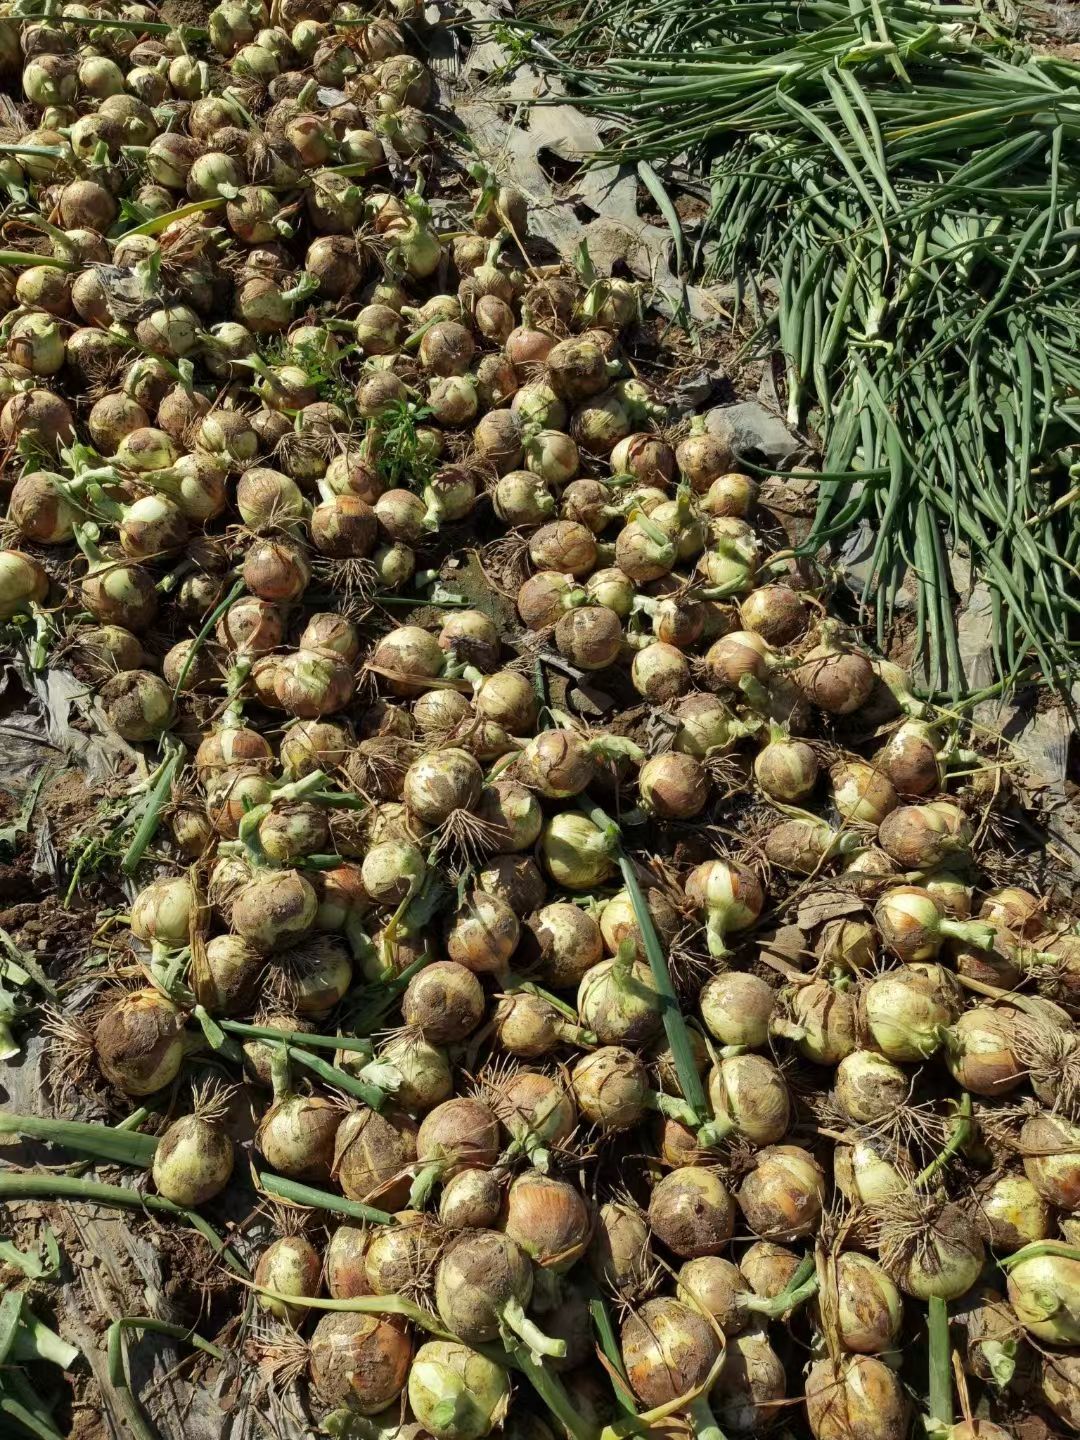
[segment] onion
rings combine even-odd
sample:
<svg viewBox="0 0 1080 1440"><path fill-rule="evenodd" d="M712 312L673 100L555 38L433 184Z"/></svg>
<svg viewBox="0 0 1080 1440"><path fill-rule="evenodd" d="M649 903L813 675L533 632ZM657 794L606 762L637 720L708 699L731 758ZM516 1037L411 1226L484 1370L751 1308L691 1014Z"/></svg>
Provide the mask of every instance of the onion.
<svg viewBox="0 0 1080 1440"><path fill-rule="evenodd" d="M380 1113L362 1105L345 1114L336 1133L333 1158L332 1177L348 1198L364 1203L382 1205L392 1210L400 1207L408 1196L411 1164L416 1157L417 1123L401 1111L388 1108Z"/></svg>
<svg viewBox="0 0 1080 1440"><path fill-rule="evenodd" d="M1028 1244L1050 1238L1053 1231L1053 1214L1050 1207L1032 1182L1025 1175L1007 1172L981 1186L977 1192L977 1222L983 1237L996 1253L1011 1253Z"/></svg>
<svg viewBox="0 0 1080 1440"><path fill-rule="evenodd" d="M111 726L123 739L134 742L145 742L157 738L172 724L175 714L172 693L162 679L148 671L138 670L114 675L102 685L98 693L98 698Z"/></svg>
<svg viewBox="0 0 1080 1440"><path fill-rule="evenodd" d="M839 715L850 714L866 702L876 682L876 676L868 658L860 652L838 646L830 640L812 649L803 659L794 673L797 684L810 702L828 713Z"/></svg>
<svg viewBox="0 0 1080 1440"><path fill-rule="evenodd" d="M187 944L191 936L192 925L198 916L198 899L190 881L186 876L155 881L141 890L132 902L129 923L132 934L147 944L155 942L177 947Z"/></svg>
<svg viewBox="0 0 1080 1440"><path fill-rule="evenodd" d="M660 997L655 988L649 966L633 959L632 946L628 942L618 956L595 965L584 974L578 989L577 1004L582 1023L596 1035L601 1044L639 1048L649 1042L659 1031L661 1023Z"/></svg>
<svg viewBox="0 0 1080 1440"><path fill-rule="evenodd" d="M679 471L697 493L706 493L716 480L724 474L730 464L731 456L727 446L716 437L707 431L703 417L696 417L691 425L691 433L676 446L675 456Z"/></svg>
<svg viewBox="0 0 1080 1440"><path fill-rule="evenodd" d="M555 882L573 891L592 890L609 878L616 868L608 836L586 816L572 812L560 812L547 821L541 835L540 846L544 867Z"/></svg>
<svg viewBox="0 0 1080 1440"><path fill-rule="evenodd" d="M531 856L512 854L492 855L477 873L477 886L487 894L505 903L516 917L520 918L530 914L542 905L547 896L547 887L539 868Z"/></svg>
<svg viewBox="0 0 1080 1440"><path fill-rule="evenodd" d="M641 1059L625 1047L610 1045L600 1048L578 1061L572 1073L571 1080L576 1102L583 1117L606 1134L631 1128L639 1122L649 1101L649 1089L647 1072Z"/></svg>
<svg viewBox="0 0 1080 1440"><path fill-rule="evenodd" d="M703 988L699 1000L701 1018L712 1036L724 1046L744 1046L754 1050L768 1044L771 1021L776 1004L776 993L768 983L756 976L734 971L728 971L712 977Z"/></svg>
<svg viewBox="0 0 1080 1440"><path fill-rule="evenodd" d="M712 860L697 866L687 879L685 887L688 900L696 909L705 913L707 941L710 955L720 959L730 954L725 940L726 934L742 932L755 924L764 905L764 890L756 875L746 867L720 860Z"/></svg>
<svg viewBox="0 0 1080 1440"><path fill-rule="evenodd" d="M441 1320L454 1333L473 1345L497 1339L504 1327L521 1336L536 1354L561 1354L566 1350L563 1342L550 1342L524 1314L533 1290L533 1272L524 1251L508 1236L491 1230L473 1230L452 1241L444 1253L436 1273L435 1298Z"/></svg>
<svg viewBox="0 0 1080 1440"><path fill-rule="evenodd" d="M785 585L765 585L755 590L740 604L740 618L744 629L758 634L772 646L784 646L795 640L804 632L808 622L809 611L806 603L798 592Z"/></svg>
<svg viewBox="0 0 1080 1440"><path fill-rule="evenodd" d="M471 970L453 961L441 961L427 966L412 977L403 997L402 1008L406 1024L413 1026L432 1044L444 1044L462 1040L476 1028L484 1014L484 996L479 982Z"/></svg>
<svg viewBox="0 0 1080 1440"><path fill-rule="evenodd" d="M175 1005L157 990L143 989L124 994L104 1012L96 1026L94 1043L99 1066L106 1079L127 1095L136 1096L152 1094L172 1082L178 1074L184 1058L183 1018Z"/></svg>
<svg viewBox="0 0 1080 1440"><path fill-rule="evenodd" d="M276 1101L264 1115L256 1135L256 1145L272 1168L290 1178L324 1183L330 1180L336 1135L342 1120L342 1111L335 1103L318 1096L296 1096L288 1095Z"/></svg>
<svg viewBox="0 0 1080 1440"><path fill-rule="evenodd" d="M846 989L835 987L824 981L819 980L794 987L791 996L792 1016L801 1033L796 1040L797 1049L809 1060L819 1065L836 1065L856 1048L856 1009L853 997Z"/></svg>
<svg viewBox="0 0 1080 1440"><path fill-rule="evenodd" d="M762 1426L762 1417L770 1415L777 1402L782 1401L786 1392L786 1378L783 1365L763 1333L748 1331L731 1338L724 1350L723 1364L711 1393L711 1404L722 1427L741 1433L755 1431Z"/></svg>
<svg viewBox="0 0 1080 1440"><path fill-rule="evenodd" d="M1021 1251L1008 1266L1007 1280L1009 1300L1016 1315L1029 1334L1048 1344L1062 1346L1080 1344L1080 1255L1073 1253L1053 1253L1026 1257Z"/></svg>
<svg viewBox="0 0 1080 1440"><path fill-rule="evenodd" d="M636 585L644 584L670 574L677 560L677 548L675 542L640 510L619 533L615 547L615 563Z"/></svg>
<svg viewBox="0 0 1080 1440"><path fill-rule="evenodd" d="M411 1341L398 1318L345 1312L322 1315L311 1338L310 1365L312 1383L323 1402L330 1408L341 1407L361 1415L372 1415L384 1410L401 1394L409 1374L413 1354Z"/></svg>
<svg viewBox="0 0 1080 1440"><path fill-rule="evenodd" d="M749 1228L764 1239L789 1240L817 1233L826 1197L825 1177L820 1167L808 1151L792 1145L777 1145L759 1150L754 1157L753 1168L742 1183L736 1198Z"/></svg>
<svg viewBox="0 0 1080 1440"><path fill-rule="evenodd" d="M876 1045L887 1058L901 1062L925 1059L941 1046L947 1026L955 1020L959 1012L959 999L955 983L949 973L938 965L915 963L884 974L867 986L860 1000L860 1019Z"/></svg>
<svg viewBox="0 0 1080 1440"><path fill-rule="evenodd" d="M439 1221L447 1229L488 1229L496 1226L503 1208L503 1195L499 1180L495 1174L487 1170L467 1169L458 1172L444 1183L439 1205Z"/></svg>
<svg viewBox="0 0 1080 1440"><path fill-rule="evenodd" d="M845 1351L861 1354L880 1354L892 1351L899 1340L903 1317L903 1302L896 1287L881 1267L867 1256L854 1250L835 1256L835 1313L839 1339Z"/></svg>
<svg viewBox="0 0 1080 1440"><path fill-rule="evenodd" d="M815 1440L850 1440L854 1435L863 1440L903 1440L908 1432L910 1405L900 1380L886 1364L866 1354L837 1361L823 1360L813 1363L807 1375L805 1389L808 1425Z"/></svg>
<svg viewBox="0 0 1080 1440"><path fill-rule="evenodd" d="M500 1045L510 1053L523 1058L537 1059L546 1056L563 1044L579 1044L588 1042L589 1033L565 1018L553 1004L541 996L523 990L509 994L500 1001L494 1016L494 1024Z"/></svg>
<svg viewBox="0 0 1080 1440"><path fill-rule="evenodd" d="M421 1166L434 1167L436 1174L448 1181L461 1171L476 1167L487 1169L494 1165L500 1153L499 1123L488 1106L479 1100L468 1097L456 1097L437 1105L421 1122L416 1141L417 1159Z"/></svg>
<svg viewBox="0 0 1080 1440"><path fill-rule="evenodd" d="M635 1394L648 1410L677 1401L704 1385L720 1352L719 1340L707 1320L696 1311L672 1298L648 1300L622 1326L620 1342L626 1373Z"/></svg>
<svg viewBox="0 0 1080 1440"><path fill-rule="evenodd" d="M808 815L782 822L771 829L764 839L763 847L766 858L779 869L805 875L813 875L833 857L848 853L858 847L858 838L854 832L837 831L820 819Z"/></svg>
<svg viewBox="0 0 1080 1440"><path fill-rule="evenodd" d="M973 1223L959 1206L946 1202L925 1200L913 1191L891 1198L883 1215L878 1238L879 1257L885 1269L905 1293L924 1301L934 1297L950 1300L958 1298L974 1284L982 1268L985 1250Z"/></svg>
<svg viewBox="0 0 1080 1440"><path fill-rule="evenodd" d="M479 974L504 974L517 945L520 933L516 915L505 901L478 890L473 892L448 929L446 947L450 959Z"/></svg>
<svg viewBox="0 0 1080 1440"><path fill-rule="evenodd" d="M645 1290L652 1264L650 1229L641 1211L623 1202L606 1202L599 1207L594 1234L589 1248L588 1263L594 1277L599 1283L621 1295L629 1297Z"/></svg>
<svg viewBox="0 0 1080 1440"><path fill-rule="evenodd" d="M232 910L232 924L237 933L257 949L270 951L303 937L314 923L318 907L317 896L309 881L295 869L258 874L242 888L234 900Z"/></svg>
<svg viewBox="0 0 1080 1440"><path fill-rule="evenodd" d="M414 845L398 840L392 840L373 845L365 857L362 867L363 885L375 903L397 907L417 892L427 872L427 866L422 854Z"/></svg>
<svg viewBox="0 0 1080 1440"><path fill-rule="evenodd" d="M556 625L554 636L556 647L563 656L580 669L588 672L606 669L618 659L623 643L623 631L618 616L605 607L594 605L573 608L562 615Z"/></svg>
<svg viewBox="0 0 1080 1440"><path fill-rule="evenodd" d="M708 775L702 762L680 752L671 752L648 759L640 770L638 784L643 807L650 813L663 820L687 820L701 813L709 798L710 789Z"/></svg>
<svg viewBox="0 0 1080 1440"><path fill-rule="evenodd" d="M790 1100L787 1087L780 1073L770 1061L758 1055L751 1054L724 1058L711 1071L708 1083L709 1098L715 1117L711 1128L718 1136L734 1132L756 1145L771 1145L782 1139L787 1130L790 1117Z"/></svg>
<svg viewBox="0 0 1080 1440"><path fill-rule="evenodd" d="M632 943L636 960L647 960L645 945L629 893L624 889L612 896L604 905L600 915L600 929L608 954L617 955L625 942ZM683 915L665 892L655 885L649 884L649 877L643 873L639 878L646 905L662 945L670 944L683 926Z"/></svg>
<svg viewBox="0 0 1080 1440"><path fill-rule="evenodd" d="M577 987L583 979L603 958L603 942L601 930L596 920L584 910L569 902L555 902L540 909L526 922L525 938L536 951L541 979L557 989L569 989Z"/></svg>
<svg viewBox="0 0 1080 1440"><path fill-rule="evenodd" d="M804 741L793 739L773 725L770 740L754 759L754 776L764 793L771 799L793 804L807 798L816 786L820 768L814 749Z"/></svg>
<svg viewBox="0 0 1080 1440"><path fill-rule="evenodd" d="M407 1379L409 1404L420 1425L437 1440L482 1440L501 1423L509 1408L510 1384L506 1371L489 1359L464 1345L455 1342L429 1341L418 1348Z"/></svg>
<svg viewBox="0 0 1080 1440"><path fill-rule="evenodd" d="M877 757L877 762L900 794L911 796L925 796L939 791L944 783L944 767L938 756L940 745L940 735L933 727L921 720L907 719L891 735Z"/></svg>
<svg viewBox="0 0 1080 1440"><path fill-rule="evenodd" d="M821 930L816 950L819 959L827 965L843 972L860 972L873 967L877 954L877 932L869 920L840 918L825 923Z"/></svg>
<svg viewBox="0 0 1080 1440"><path fill-rule="evenodd" d="M183 1116L172 1123L158 1141L152 1164L152 1175L158 1194L187 1209L201 1205L225 1189L233 1171L234 1155L232 1141L220 1126L217 1108L204 1103L191 1114Z"/></svg>
<svg viewBox="0 0 1080 1440"><path fill-rule="evenodd" d="M514 780L499 780L483 787L475 807L477 815L490 829L490 842L501 852L519 852L531 849L538 838L543 824L543 813L534 795L525 786Z"/></svg>
<svg viewBox="0 0 1080 1440"><path fill-rule="evenodd" d="M1026 1071L1014 1052L1018 1023L1022 1018L1019 1012L1006 1007L995 1009L988 1005L980 1005L961 1014L946 1036L945 1057L950 1073L964 1089L981 1096L993 1096L1008 1093L1024 1081Z"/></svg>
<svg viewBox="0 0 1080 1440"><path fill-rule="evenodd" d="M994 941L993 928L983 922L962 922L949 919L929 890L914 886L900 886L887 890L874 909L874 918L885 944L902 959L910 961L929 959L937 954L945 938L951 938L982 949L990 949Z"/></svg>
<svg viewBox="0 0 1080 1440"><path fill-rule="evenodd" d="M886 816L879 828L878 843L903 869L932 870L959 856L967 856L973 834L965 815L949 802L932 802L920 806L900 806Z"/></svg>
<svg viewBox="0 0 1080 1440"><path fill-rule="evenodd" d="M1073 1353L1048 1353L1042 1357L1037 1383L1037 1394L1046 1405L1072 1432L1080 1427L1080 1357ZM964 1440L976 1440L973 1435Z"/></svg>
<svg viewBox="0 0 1080 1440"><path fill-rule="evenodd" d="M775 1298L790 1288L793 1279L801 1263L801 1256L790 1248L765 1240L758 1240L749 1246L739 1263L739 1269L755 1295L768 1299Z"/></svg>
<svg viewBox="0 0 1080 1440"><path fill-rule="evenodd" d="M581 464L579 450L571 437L558 428L542 429L531 432L527 429L523 438L526 469L547 484L556 486L570 482L579 474Z"/></svg>
<svg viewBox="0 0 1080 1440"><path fill-rule="evenodd" d="M584 1253L591 1234L591 1220L589 1208L581 1194L570 1183L530 1171L512 1180L507 1195L503 1230L537 1265L548 1271L562 1273L571 1268Z"/></svg>
<svg viewBox="0 0 1080 1440"><path fill-rule="evenodd" d="M1020 1133L1020 1142L1025 1174L1045 1201L1069 1214L1080 1213L1080 1126L1063 1116L1043 1112L1030 1117L1025 1121Z"/></svg>
<svg viewBox="0 0 1080 1440"><path fill-rule="evenodd" d="M538 1169L546 1170L550 1164L549 1147L563 1145L573 1132L577 1120L576 1107L571 1093L558 1081L538 1071L520 1070L505 1078L492 1093L491 1106L510 1138L510 1153L524 1151Z"/></svg>
<svg viewBox="0 0 1080 1440"><path fill-rule="evenodd" d="M898 1156L898 1164L882 1155L871 1142L859 1141L851 1145L838 1145L833 1153L834 1183L852 1205L880 1206L907 1191L909 1182L902 1171L911 1168Z"/></svg>
<svg viewBox="0 0 1080 1440"><path fill-rule="evenodd" d="M372 1294L389 1296L414 1292L433 1266L441 1243L438 1226L420 1212L404 1211L395 1215L395 1225L377 1227L367 1242L364 1259L365 1276Z"/></svg>
<svg viewBox="0 0 1080 1440"><path fill-rule="evenodd" d="M214 937L206 942L203 951L203 964L193 963L199 1001L211 1014L237 1015L250 1011L256 997L266 958L236 935L226 934Z"/></svg>
<svg viewBox="0 0 1080 1440"><path fill-rule="evenodd" d="M840 1060L836 1072L834 1093L838 1104L845 1114L858 1124L873 1124L899 1112L908 1103L911 1087L909 1077L892 1061L871 1051L855 1050Z"/></svg>
<svg viewBox="0 0 1080 1440"><path fill-rule="evenodd" d="M715 695L693 693L687 696L674 707L673 713L679 724L673 740L673 748L702 760L714 754L724 754L732 749L742 732L742 727L725 704Z"/></svg>
<svg viewBox="0 0 1080 1440"><path fill-rule="evenodd" d="M764 639L751 631L733 631L715 641L704 656L704 665L709 676L716 684L737 691L744 679L764 681L774 660L774 652Z"/></svg>
<svg viewBox="0 0 1080 1440"><path fill-rule="evenodd" d="M879 826L886 817L898 805L898 797L890 782L873 764L851 760L835 765L830 772L833 789L833 803L840 816L847 822Z"/></svg>
<svg viewBox="0 0 1080 1440"><path fill-rule="evenodd" d="M750 1294L750 1286L737 1267L730 1261L717 1256L702 1256L685 1262L678 1271L676 1296L683 1303L713 1316L726 1336L734 1336L745 1328L751 1316L742 1303L742 1297Z"/></svg>
<svg viewBox="0 0 1080 1440"><path fill-rule="evenodd" d="M318 1295L321 1280L322 1262L312 1243L301 1235L285 1235L271 1243L259 1257L254 1276L256 1286L287 1296L307 1297ZM295 1326L300 1325L309 1312L310 1307L260 1294L256 1297L260 1306L276 1318Z"/></svg>
<svg viewBox="0 0 1080 1440"><path fill-rule="evenodd" d="M685 1259L718 1253L727 1246L734 1230L735 1206L730 1194L716 1172L697 1166L685 1166L666 1175L652 1190L648 1213L654 1235L679 1257Z"/></svg>

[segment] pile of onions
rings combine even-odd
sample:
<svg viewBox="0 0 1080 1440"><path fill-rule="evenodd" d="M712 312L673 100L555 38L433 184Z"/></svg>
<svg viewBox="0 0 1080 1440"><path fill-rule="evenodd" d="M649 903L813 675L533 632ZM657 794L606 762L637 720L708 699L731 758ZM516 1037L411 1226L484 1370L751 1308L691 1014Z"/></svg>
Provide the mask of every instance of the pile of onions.
<svg viewBox="0 0 1080 1440"><path fill-rule="evenodd" d="M903 1440L914 1396L932 1395L934 1433L967 1438L1024 1420L1080 1426L1080 934L1046 857L1014 863L1022 828L993 810L1004 772L987 734L909 693L907 678L842 621L826 569L801 556L710 416L685 416L635 282L537 258L526 196L479 164L471 206L446 208L427 15L415 0L368 8L322 0L221 0L203 25L171 28L143 5L106 1L0 16L0 67L26 128L0 146L10 245L0 256L0 423L5 471L0 636L31 692L52 665L69 666L121 770L67 878L100 924L60 980L47 1071L54 1101L91 1087L106 1126L0 1115L0 1126L149 1174L128 1192L164 1223L196 1222L217 1263L253 1274L259 1308L247 1339L267 1385L298 1379L313 1423L336 1434L390 1427L443 1440L582 1440L669 1423L707 1438L764 1433L782 1412L817 1440ZM0 1008L0 1045L36 1021L16 981L36 942L6 967L21 995ZM953 1346L966 1378L951 1401Z"/></svg>

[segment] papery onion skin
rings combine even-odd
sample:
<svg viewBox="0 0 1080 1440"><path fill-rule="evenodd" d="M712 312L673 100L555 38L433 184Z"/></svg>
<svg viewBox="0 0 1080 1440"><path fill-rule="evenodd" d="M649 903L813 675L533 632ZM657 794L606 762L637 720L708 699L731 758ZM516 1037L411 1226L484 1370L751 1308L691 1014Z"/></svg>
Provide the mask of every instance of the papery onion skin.
<svg viewBox="0 0 1080 1440"><path fill-rule="evenodd" d="M805 1385L807 1420L814 1440L902 1440L908 1429L910 1406L903 1388L895 1372L882 1362L869 1356L859 1355L836 1365L830 1360L821 1360L810 1366Z"/></svg>
<svg viewBox="0 0 1080 1440"><path fill-rule="evenodd" d="M634 1392L647 1409L668 1404L700 1386L708 1375L719 1352L719 1340L705 1318L691 1308L671 1299L648 1300L624 1323L621 1333L621 1348L627 1375Z"/></svg>

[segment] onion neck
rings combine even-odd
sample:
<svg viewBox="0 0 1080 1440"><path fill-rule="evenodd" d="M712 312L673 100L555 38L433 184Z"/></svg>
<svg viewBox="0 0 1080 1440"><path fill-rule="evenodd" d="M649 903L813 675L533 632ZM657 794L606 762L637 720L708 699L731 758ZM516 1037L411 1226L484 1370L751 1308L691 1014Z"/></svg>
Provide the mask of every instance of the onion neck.
<svg viewBox="0 0 1080 1440"><path fill-rule="evenodd" d="M514 1296L505 1302L500 1311L500 1319L505 1326L524 1342L534 1359L541 1363L544 1357L563 1358L566 1353L566 1341L549 1337L526 1315L521 1301Z"/></svg>
<svg viewBox="0 0 1080 1440"><path fill-rule="evenodd" d="M806 1255L784 1290L772 1297L749 1295L742 1296L739 1303L740 1309L769 1318L782 1318L818 1294L820 1283L813 1255Z"/></svg>
<svg viewBox="0 0 1080 1440"><path fill-rule="evenodd" d="M987 951L994 949L996 937L994 927L988 923L976 920L958 921L946 916L940 919L937 929L941 935L958 940L977 949Z"/></svg>
<svg viewBox="0 0 1080 1440"><path fill-rule="evenodd" d="M686 1414L696 1440L727 1440L717 1421L705 1396L700 1394L686 1406Z"/></svg>

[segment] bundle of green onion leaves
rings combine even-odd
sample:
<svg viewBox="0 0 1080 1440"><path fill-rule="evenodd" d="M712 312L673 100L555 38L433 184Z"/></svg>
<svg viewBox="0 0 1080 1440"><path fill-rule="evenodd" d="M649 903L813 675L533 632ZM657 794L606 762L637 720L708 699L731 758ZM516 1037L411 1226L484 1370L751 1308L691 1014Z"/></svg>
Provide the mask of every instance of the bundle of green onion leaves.
<svg viewBox="0 0 1080 1440"><path fill-rule="evenodd" d="M906 574L915 580L916 649L931 687L956 695L968 686L957 643L955 554L970 558L973 581L985 582L994 659L1001 681L1036 672L1061 688L1077 677L1080 619L1078 441L1080 437L1080 223L1080 66L1022 38L985 7L906 0L815 0L799 5L705 0L589 0L568 28L548 0L522 8L510 33L529 62L557 70L579 106L598 114L610 139L599 160L649 164L666 178L687 171L708 177L712 202L689 263L702 281L738 280L742 296L764 298L758 334L784 357L789 422L804 427L820 446L818 506L807 549L841 541L860 525L874 537L863 600L883 642L895 619L898 587ZM779 288L778 304L769 305L766 279Z"/></svg>

